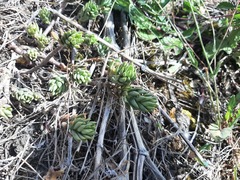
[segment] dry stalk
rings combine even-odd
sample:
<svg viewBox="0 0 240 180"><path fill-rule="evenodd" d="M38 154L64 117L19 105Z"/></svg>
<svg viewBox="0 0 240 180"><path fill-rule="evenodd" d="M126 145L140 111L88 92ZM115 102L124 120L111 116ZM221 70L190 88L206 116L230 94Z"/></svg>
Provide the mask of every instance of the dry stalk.
<svg viewBox="0 0 240 180"><path fill-rule="evenodd" d="M127 166L123 167L122 170L127 173L123 174L125 175L124 179L127 180L129 179L129 175L128 171L129 167L129 154L128 150L129 148L127 144L126 135L127 135L126 126L126 116L125 118L126 108L125 103L123 99L122 97L120 100L120 119L118 131L119 140L122 144L121 158L121 162L119 166L121 166L121 163L126 163L127 161Z"/></svg>
<svg viewBox="0 0 240 180"><path fill-rule="evenodd" d="M33 152L31 152L24 160L24 155L29 147L30 145L30 136L28 136L24 147L22 151L17 155L18 161L19 162L15 162L15 166L14 170L15 168L14 172L11 173L11 176L13 180L15 176L16 178L16 172L20 171L18 170L24 165L22 164L26 164L40 177L41 177L37 171L29 164L27 163L27 159L31 156Z"/></svg>
<svg viewBox="0 0 240 180"><path fill-rule="evenodd" d="M108 16L106 20L105 35L108 36L111 40L111 42L112 46L113 46L117 49L119 50L120 49L116 41L115 33L114 30L115 26L113 20L113 16L112 11L109 16L109 18Z"/></svg>
<svg viewBox="0 0 240 180"><path fill-rule="evenodd" d="M131 109L130 114L132 126L134 131L134 134L136 141L138 147L137 147L139 152L138 153L138 157L137 168L136 177L133 179L142 180L143 167L145 159L146 157L146 161L149 168L153 173L155 175L157 179L161 180L165 180L164 176L162 174L154 163L151 159L149 155L149 153L146 148L144 144L140 133L139 130L134 112L132 108Z"/></svg>
<svg viewBox="0 0 240 180"><path fill-rule="evenodd" d="M109 96L111 97L108 96L107 99L103 116L99 133L97 145L96 152L95 162L95 166L94 169L97 170L101 165L102 159L103 147L103 143L106 130L108 119L109 121L109 117L112 107L113 97ZM99 174L98 171L95 175L95 179L98 179L99 176L97 175Z"/></svg>
<svg viewBox="0 0 240 180"><path fill-rule="evenodd" d="M66 180L72 165L73 156L72 153L73 141L73 137L67 134L68 147L67 150L67 158L65 162L64 163L64 167L68 167L67 168L66 172L62 178L62 180ZM77 109L75 108L73 108L72 112L72 116L77 116Z"/></svg>
<svg viewBox="0 0 240 180"><path fill-rule="evenodd" d="M32 73L37 70L41 67L47 64L53 56L61 50L62 50L64 46L62 45L59 46L49 53L45 59L43 60L42 61L40 64L34 67L29 70L27 70L19 73L22 74Z"/></svg>
<svg viewBox="0 0 240 180"><path fill-rule="evenodd" d="M12 50L18 54L23 56L26 60L30 61L28 57L24 54L27 53L23 50L13 42L10 42L8 45L8 49ZM64 70L68 69L67 68L64 64L57 61L52 57L51 57L48 62ZM45 59L48 57L44 54L42 54L37 57L41 59ZM42 65L41 65L42 67L45 63Z"/></svg>
<svg viewBox="0 0 240 180"><path fill-rule="evenodd" d="M11 69L5 68L0 68L0 92L4 92L3 93L4 96L0 98L0 108L3 105L8 103L10 98L10 81L12 77L11 73L12 68L10 67ZM11 62L10 64L12 64Z"/></svg>
<svg viewBox="0 0 240 180"><path fill-rule="evenodd" d="M123 47L125 51L125 54L130 55L130 50L132 49L129 49L131 45L130 46L130 41L131 33L129 29L128 31L128 27L127 16L125 12L121 12L121 23L122 29L123 33L122 31L123 41Z"/></svg>

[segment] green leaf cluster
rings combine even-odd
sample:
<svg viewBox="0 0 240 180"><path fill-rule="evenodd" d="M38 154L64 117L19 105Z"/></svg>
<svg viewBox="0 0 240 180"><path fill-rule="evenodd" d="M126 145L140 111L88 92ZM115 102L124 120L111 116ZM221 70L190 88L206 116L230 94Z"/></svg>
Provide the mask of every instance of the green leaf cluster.
<svg viewBox="0 0 240 180"><path fill-rule="evenodd" d="M48 39L44 34L40 33L36 35L35 38L36 38L38 43L38 47L41 49L45 48L49 43L50 39L49 41L49 37Z"/></svg>
<svg viewBox="0 0 240 180"><path fill-rule="evenodd" d="M133 64L134 63L130 63L126 62L121 63L114 61L110 63L109 70L109 77L110 81L111 81L117 84L118 85L123 86L127 86L132 83L132 82L136 80L136 70Z"/></svg>
<svg viewBox="0 0 240 180"><path fill-rule="evenodd" d="M58 96L60 95L67 90L68 86L67 82L65 77L61 76L57 76L53 77L53 78L49 80L49 90L53 96Z"/></svg>
<svg viewBox="0 0 240 180"><path fill-rule="evenodd" d="M30 90L26 88L19 88L18 90L14 92L14 97L20 102L26 104L31 104L33 100L34 101L38 101L40 98L39 94Z"/></svg>
<svg viewBox="0 0 240 180"><path fill-rule="evenodd" d="M51 18L51 12L46 8L42 8L39 12L39 14L38 14L41 20L44 24L50 24Z"/></svg>
<svg viewBox="0 0 240 180"><path fill-rule="evenodd" d="M135 67L133 63L126 62L126 61L122 63L120 61L116 60L115 61L111 61L109 65L109 80L114 83L119 88L121 96L123 96L125 100L125 101L129 106L133 107L133 109L142 111L143 112L151 112L156 108L157 104L157 100L155 96L154 96L149 92L141 88L133 88L131 87L131 83L132 83L136 80L137 74Z"/></svg>
<svg viewBox="0 0 240 180"><path fill-rule="evenodd" d="M231 54L237 47L240 41L240 29L234 29L236 30L232 30L224 40L218 39L216 39L216 46L215 50L213 47L213 43L211 42L207 44L206 49L208 57L211 58L216 54L217 54L222 51L226 52L227 54Z"/></svg>
<svg viewBox="0 0 240 180"><path fill-rule="evenodd" d="M149 92L144 90L145 89L139 88L130 88L127 92L126 99L127 103L132 107L134 108L132 109L141 110L143 112L152 112L157 106L157 98Z"/></svg>
<svg viewBox="0 0 240 180"><path fill-rule="evenodd" d="M95 48L100 56L103 57L104 57L108 54L109 50L109 47L101 43L97 43L96 45L95 43ZM111 43L111 39L108 37L106 37L103 39L109 43Z"/></svg>
<svg viewBox="0 0 240 180"><path fill-rule="evenodd" d="M94 45L98 44L98 42L95 36L93 35L85 34L84 37L84 43L88 44L89 45Z"/></svg>
<svg viewBox="0 0 240 180"><path fill-rule="evenodd" d="M34 23L30 24L27 28L27 32L29 36L35 37L39 32L39 27L37 23Z"/></svg>
<svg viewBox="0 0 240 180"><path fill-rule="evenodd" d="M80 115L72 121L71 121L69 126L70 132L70 133L75 140L78 141L84 141L91 140L94 136L96 133L95 128L96 130L96 122L94 121L90 121L90 119L87 119Z"/></svg>
<svg viewBox="0 0 240 180"><path fill-rule="evenodd" d="M105 14L107 14L110 10L113 3L113 0L96 0L96 2L99 8L100 13Z"/></svg>
<svg viewBox="0 0 240 180"><path fill-rule="evenodd" d="M179 38L168 36L164 36L166 37L163 37L160 41L164 52L173 52L174 55L179 55L182 51L184 48L184 46L182 42Z"/></svg>
<svg viewBox="0 0 240 180"><path fill-rule="evenodd" d="M235 9L235 7L232 3L228 2L220 2L217 6L218 9L225 10L231 10Z"/></svg>
<svg viewBox="0 0 240 180"><path fill-rule="evenodd" d="M78 68L76 69L72 72L72 75L73 81L77 83L78 84L88 84L91 80L91 75L89 71L85 69Z"/></svg>
<svg viewBox="0 0 240 180"><path fill-rule="evenodd" d="M65 32L61 38L61 42L62 44L67 46L69 48L74 48L72 47L79 48L80 48L80 45L84 42L83 33L81 32L79 32L73 29L74 30L70 30L66 32Z"/></svg>
<svg viewBox="0 0 240 180"><path fill-rule="evenodd" d="M231 136L233 128L234 128L240 119L240 93L237 94L232 96L231 96L228 103L227 107L227 111L225 114L223 124L228 127L220 128L219 125L212 123L214 124L210 124L209 129L210 132L214 139L219 140L223 140Z"/></svg>
<svg viewBox="0 0 240 180"><path fill-rule="evenodd" d="M167 33L173 32L171 27L164 16L161 16L162 8L163 8L167 5L170 0L160 1L148 1L138 0L134 2L130 0L122 1L124 0L116 0L115 4L114 5L114 9L120 10L121 11L125 11L129 16L129 18L132 24L136 26L136 31L139 38L146 41L150 41L157 38L161 38L163 36L163 32L169 32ZM161 29L161 31L158 30L159 26Z"/></svg>
<svg viewBox="0 0 240 180"><path fill-rule="evenodd" d="M230 135L231 137L232 132L232 128L230 127L228 127L220 129L217 124L213 123L209 125L209 131L212 136L216 141L220 141L225 139L229 137Z"/></svg>
<svg viewBox="0 0 240 180"><path fill-rule="evenodd" d="M33 48L31 50L30 48L27 52L27 54L29 58L31 61L35 61L37 58L39 53L38 53L37 49Z"/></svg>
<svg viewBox="0 0 240 180"><path fill-rule="evenodd" d="M1 106L0 109L0 117L7 118L5 119L12 118L13 117L12 113L12 109L10 105L6 104L5 104Z"/></svg>
<svg viewBox="0 0 240 180"><path fill-rule="evenodd" d="M99 14L99 8L97 4L93 1L90 1L86 3L81 10L79 14L79 22L86 22L90 20L95 20L96 18Z"/></svg>
<svg viewBox="0 0 240 180"><path fill-rule="evenodd" d="M42 33L42 29L39 29L39 28L38 24L34 23L32 24L30 24L27 29L28 34L33 37L37 40L38 46L41 50L42 49L48 45L50 40Z"/></svg>
<svg viewBox="0 0 240 180"><path fill-rule="evenodd" d="M231 21L230 17L225 17L216 22L216 41L216 45L215 47L213 42L209 42L206 46L206 49L208 58L213 58L213 57L218 55L220 52L224 52L232 57L239 62L239 51L237 51L237 48L239 44L240 40L240 6L237 7L233 4L229 2L220 2L217 7L219 9L223 11L235 10L236 8L236 11ZM226 37L222 36L227 32L227 36Z"/></svg>

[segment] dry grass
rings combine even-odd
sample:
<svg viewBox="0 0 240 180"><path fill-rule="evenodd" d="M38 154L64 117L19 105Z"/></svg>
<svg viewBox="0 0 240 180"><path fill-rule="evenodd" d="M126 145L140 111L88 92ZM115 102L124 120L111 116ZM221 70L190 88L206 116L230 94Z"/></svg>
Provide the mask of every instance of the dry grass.
<svg viewBox="0 0 240 180"><path fill-rule="evenodd" d="M185 54L178 59L171 59L172 56L164 57L163 52L155 47L139 40L132 34L132 41L125 44L127 51L119 51L114 44L109 44L98 36L98 41L106 44L111 50L105 59L98 57L84 59L76 64L90 69L93 81L88 85L77 87L71 84L66 92L56 98L52 98L48 90L48 82L53 73L66 74L70 72L61 69L63 64L66 69L71 62L71 53L63 50L57 52L47 64L41 64L35 68L19 60L22 52L31 46L26 37L26 28L29 23L33 22L41 6L50 7L60 10L57 3L30 1L11 0L0 3L0 106L7 103L13 108L13 118L8 119L0 118L0 179L54 179L58 176L65 180L82 179L190 179L233 179L233 166L240 164L239 125L230 138L216 144L207 132L207 126L214 119L213 110L210 109L209 94L205 94L205 104L201 106L196 105L203 90L206 88L189 64L184 62ZM138 76L134 86L143 88L150 91L158 98L159 106L153 113L142 113L138 111L134 111L125 106L124 100L118 95L117 90L107 77L107 61L116 56L134 62L138 72ZM85 114L89 118L97 122L97 133L93 140L85 143L75 141L68 133L67 125L72 116L78 114ZM28 105L19 103L11 95L17 87L25 87L41 94L41 100ZM52 28L56 30L56 26L65 29L67 24L63 22L64 17L69 27L77 27L84 31L87 30L69 18L69 10L75 10L76 2L66 7L67 13L53 11L58 19ZM161 67L152 70L140 64L154 51L155 59L164 59L157 64ZM195 126L190 128L190 132L186 128L182 128L180 121L190 121L190 117L177 110L179 106L192 113L192 117L196 120ZM165 66L179 60L183 60L182 68L174 74L162 72ZM43 54L44 58L55 48L53 42ZM233 70L229 68L229 71L221 74L227 79ZM180 118L176 123L173 119L175 113L180 113ZM101 30L97 24L93 24L94 29L98 34ZM204 145L209 145L209 149L199 149ZM118 43L121 38L120 33L116 34ZM204 167L199 161L205 161L208 165ZM234 85L239 87L239 77ZM234 71L235 76L239 75L239 71ZM191 139L186 138L190 133ZM173 112L174 108L178 112Z"/></svg>

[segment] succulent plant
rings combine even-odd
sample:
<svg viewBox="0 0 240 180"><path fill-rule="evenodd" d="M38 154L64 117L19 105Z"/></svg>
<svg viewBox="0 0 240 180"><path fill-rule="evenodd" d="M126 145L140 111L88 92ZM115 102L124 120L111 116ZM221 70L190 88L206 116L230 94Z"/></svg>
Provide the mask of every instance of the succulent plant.
<svg viewBox="0 0 240 180"><path fill-rule="evenodd" d="M12 109L10 105L6 104L4 104L4 105L0 107L0 116L6 118L12 118L13 117L12 113Z"/></svg>
<svg viewBox="0 0 240 180"><path fill-rule="evenodd" d="M39 28L38 24L34 23L32 24L30 24L27 29L28 34L36 39L39 47L41 49L45 47L47 44L48 46L49 40L49 38L42 33L42 29L39 29Z"/></svg>
<svg viewBox="0 0 240 180"><path fill-rule="evenodd" d="M27 54L29 58L31 61L35 61L37 59L38 55L38 51L34 48L30 49L27 51Z"/></svg>
<svg viewBox="0 0 240 180"><path fill-rule="evenodd" d="M31 37L35 37L39 32L39 27L37 23L32 23L34 24L30 24L27 28L27 31L28 35L33 36Z"/></svg>
<svg viewBox="0 0 240 180"><path fill-rule="evenodd" d="M14 97L19 101L22 103L27 104L33 103L31 102L35 100L36 101L40 99L40 97L37 93L33 92L30 90L26 88L21 88L19 89L14 93Z"/></svg>
<svg viewBox="0 0 240 180"><path fill-rule="evenodd" d="M88 20L92 20L96 19L96 18L99 14L99 8L97 4L93 1L88 1L90 2L87 2L81 10L79 16L79 22L87 22Z"/></svg>
<svg viewBox="0 0 240 180"><path fill-rule="evenodd" d="M95 46L96 49L98 53L101 57L105 57L106 55L107 53L108 55L109 47L101 43L97 43ZM109 43L111 43L111 39L108 37L106 37L103 39Z"/></svg>
<svg viewBox="0 0 240 180"><path fill-rule="evenodd" d="M111 64L109 68L110 69L109 74L110 81L111 81L117 84L122 86L127 85L128 85L136 79L136 71L134 65L132 63L124 62L122 64L114 63Z"/></svg>
<svg viewBox="0 0 240 180"><path fill-rule="evenodd" d="M127 91L126 100L127 102L133 109L140 110L143 112L152 112L157 106L157 98L149 92L144 90L140 88L131 88Z"/></svg>
<svg viewBox="0 0 240 180"><path fill-rule="evenodd" d="M44 8L42 8L39 12L39 14L38 14L43 23L48 24L50 24L51 18L51 13L48 9Z"/></svg>
<svg viewBox="0 0 240 180"><path fill-rule="evenodd" d="M45 47L49 44L49 40L50 41L48 37L46 37L43 33L42 35L41 29L38 34L35 35L35 37L37 41L39 48L41 49Z"/></svg>
<svg viewBox="0 0 240 180"><path fill-rule="evenodd" d="M83 34L82 32L78 32L75 30L70 30L66 32L65 32L62 37L61 40L62 44L67 46L69 48L73 48L73 47L77 48L81 47L80 46L84 41Z"/></svg>
<svg viewBox="0 0 240 180"><path fill-rule="evenodd" d="M61 76L57 76L53 77L53 78L49 80L49 90L52 94L53 96L57 96L62 94L62 93L66 91L68 86L67 85L66 78Z"/></svg>
<svg viewBox="0 0 240 180"><path fill-rule="evenodd" d="M84 69L78 68L74 70L72 74L72 75L74 82L76 82L78 84L88 84L91 80L91 75L89 71Z"/></svg>
<svg viewBox="0 0 240 180"><path fill-rule="evenodd" d="M91 34L85 34L84 40L84 44L85 43L89 45L93 45L98 43L98 42L95 36Z"/></svg>
<svg viewBox="0 0 240 180"><path fill-rule="evenodd" d="M96 127L96 122L92 121L89 120L91 119L87 119L80 115L72 121L71 121L69 126L70 132L70 133L75 140L78 141L84 141L91 140L96 133L95 131Z"/></svg>

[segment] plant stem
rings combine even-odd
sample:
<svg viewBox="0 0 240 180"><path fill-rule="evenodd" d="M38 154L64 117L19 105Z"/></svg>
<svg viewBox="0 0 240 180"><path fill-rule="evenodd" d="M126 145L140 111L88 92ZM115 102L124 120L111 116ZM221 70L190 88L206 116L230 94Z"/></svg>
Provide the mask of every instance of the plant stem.
<svg viewBox="0 0 240 180"><path fill-rule="evenodd" d="M187 1L191 4L190 5L191 10L194 20L197 30L197 32L200 42L201 46L203 50L204 55L206 59L207 65L208 63L208 68L209 68L211 75L213 72L213 71L207 55L207 54L202 38L200 30L197 19L196 18L193 8L192 1L190 0Z"/></svg>

